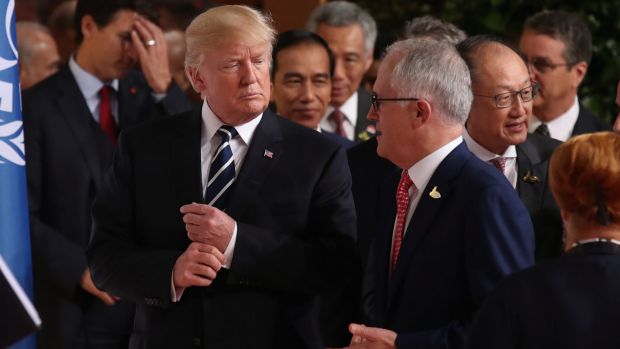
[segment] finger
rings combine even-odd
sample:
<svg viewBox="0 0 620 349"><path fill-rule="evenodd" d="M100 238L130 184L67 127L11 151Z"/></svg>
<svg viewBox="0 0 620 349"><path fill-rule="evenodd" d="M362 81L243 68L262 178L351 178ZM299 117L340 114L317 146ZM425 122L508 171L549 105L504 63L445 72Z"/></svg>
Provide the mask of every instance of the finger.
<svg viewBox="0 0 620 349"><path fill-rule="evenodd" d="M188 204L181 206L180 211L183 214L191 213L198 214L203 214L204 212L203 206L207 206L207 205L194 202L190 203L192 204Z"/></svg>
<svg viewBox="0 0 620 349"><path fill-rule="evenodd" d="M163 38L163 33L160 27L155 24L144 16L140 16L139 18L138 16L138 22L146 28L153 36L156 40L162 40Z"/></svg>
<svg viewBox="0 0 620 349"><path fill-rule="evenodd" d="M139 20L135 22L134 23L134 28L138 33L143 42L145 42L152 39L156 40L153 33L150 32L143 23L143 22Z"/></svg>
<svg viewBox="0 0 620 349"><path fill-rule="evenodd" d="M217 248L214 246L205 244L201 244L201 248L200 246L201 251L203 250L216 258L220 263L224 263L225 261L225 257L223 253Z"/></svg>
<svg viewBox="0 0 620 349"><path fill-rule="evenodd" d="M191 213L185 213L182 218L183 222L190 225L199 225L203 223L204 219L205 218L203 214L193 213L189 212Z"/></svg>
<svg viewBox="0 0 620 349"><path fill-rule="evenodd" d="M194 275L206 278L211 280L215 279L215 278L217 274L216 270L206 265L201 264L197 264L192 267L192 271Z"/></svg>
<svg viewBox="0 0 620 349"><path fill-rule="evenodd" d="M132 42L139 56L139 57L143 57L147 55L148 55L148 53L144 44L136 31L137 30L132 30L131 33Z"/></svg>
<svg viewBox="0 0 620 349"><path fill-rule="evenodd" d="M97 295L98 298L105 304L109 306L111 306L115 304L115 299L107 293L102 291L100 291Z"/></svg>

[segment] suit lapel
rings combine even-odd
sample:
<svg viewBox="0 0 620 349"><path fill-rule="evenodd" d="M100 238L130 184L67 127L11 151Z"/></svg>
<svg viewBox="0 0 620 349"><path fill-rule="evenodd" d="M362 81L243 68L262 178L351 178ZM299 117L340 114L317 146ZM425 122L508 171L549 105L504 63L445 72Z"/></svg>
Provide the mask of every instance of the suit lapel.
<svg viewBox="0 0 620 349"><path fill-rule="evenodd" d="M360 87L358 90L358 104L356 125L355 128L354 141L363 141L367 140L371 137L374 136L375 132L369 132L369 128L370 122L367 118L367 115L371 105L371 96L365 89ZM375 130L372 127L370 130Z"/></svg>
<svg viewBox="0 0 620 349"><path fill-rule="evenodd" d="M178 127L172 132L173 136L171 143L170 160L172 167L172 171L173 181L177 195L178 207L193 202L202 202L203 198L201 168L201 147L200 143L201 135L201 123L202 121L200 111L196 110L186 116L179 116Z"/></svg>
<svg viewBox="0 0 620 349"><path fill-rule="evenodd" d="M241 217L247 206L251 202L255 201L259 189L262 183L283 154L284 150L281 143L282 137L281 131L276 116L267 109L264 113L260 122L256 129L241 169L237 178L232 188L231 196L229 198L227 213L234 218Z"/></svg>
<svg viewBox="0 0 620 349"><path fill-rule="evenodd" d="M450 195L453 189L452 180L456 176L467 159L471 155L463 143L456 148L442 161L433 174L426 187L421 189L420 194L421 196L410 222L403 240L398 260L389 284L388 305L390 305L401 282L406 275L410 261L412 257L424 242L425 239L432 230L432 226L435 222L442 206L445 201L450 199Z"/></svg>
<svg viewBox="0 0 620 349"><path fill-rule="evenodd" d="M118 101L119 117L119 130L124 130L127 126L134 125L139 121L140 115L139 107L144 104L144 99L149 98L150 91L145 90L135 83L135 81L129 77L124 78L119 81ZM146 115L143 117L150 117Z"/></svg>
<svg viewBox="0 0 620 349"><path fill-rule="evenodd" d="M536 211L540 205L541 199L544 189L543 187L546 180L546 163L542 163L536 151L531 143L527 141L516 146L517 156L517 164L518 170L517 185L516 189L521 199L527 208L529 212Z"/></svg>
<svg viewBox="0 0 620 349"><path fill-rule="evenodd" d="M64 67L59 74L59 86L63 87L58 89L57 104L61 111L61 117L64 118L76 141L83 158L93 177L98 188L103 170L101 163L102 151L112 151L112 144L108 142L110 149L98 149L99 142L94 142L92 137L97 137L98 127L87 105L83 95L78 86L76 81L68 67Z"/></svg>

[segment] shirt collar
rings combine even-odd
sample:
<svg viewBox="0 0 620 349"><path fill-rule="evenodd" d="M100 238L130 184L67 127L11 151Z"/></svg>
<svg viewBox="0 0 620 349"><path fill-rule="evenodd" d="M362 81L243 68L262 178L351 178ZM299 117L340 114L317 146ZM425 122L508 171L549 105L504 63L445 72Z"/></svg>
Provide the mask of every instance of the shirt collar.
<svg viewBox="0 0 620 349"><path fill-rule="evenodd" d="M216 133L219 128L225 124L220 119L210 108L205 99L202 108L202 133L206 140L210 141ZM262 118L263 112L256 117L249 121L243 124L234 126L240 138L246 145L250 144L256 129Z"/></svg>
<svg viewBox="0 0 620 349"><path fill-rule="evenodd" d="M357 110L359 95L357 91L353 95L348 98L343 105L338 108L345 116L351 125L355 126L357 121ZM330 105L328 107L325 115L330 115L336 108Z"/></svg>
<svg viewBox="0 0 620 349"><path fill-rule="evenodd" d="M576 95L573 105L564 113L547 123L550 134L551 137L565 142L571 135L579 113L580 108L577 95ZM538 126L543 123L533 115L529 128L530 132L534 132Z"/></svg>
<svg viewBox="0 0 620 349"><path fill-rule="evenodd" d="M75 60L73 56L72 56L69 61L68 65L70 70L75 78L76 81L79 88L86 99L92 98L97 96L99 92L104 85L102 81L92 74L83 69ZM118 79L114 79L108 84L117 92L119 83Z"/></svg>
<svg viewBox="0 0 620 349"><path fill-rule="evenodd" d="M424 190L430 179L440 164L457 146L463 142L463 137L459 136L414 164L411 168L408 169L408 173L413 182L418 190L420 191Z"/></svg>
<svg viewBox="0 0 620 349"><path fill-rule="evenodd" d="M514 145L510 145L503 154L496 154L488 150L474 140L468 132L465 126L463 129L463 138L469 150L477 157L481 160L487 162L493 159L498 157L511 158L516 158L516 148Z"/></svg>

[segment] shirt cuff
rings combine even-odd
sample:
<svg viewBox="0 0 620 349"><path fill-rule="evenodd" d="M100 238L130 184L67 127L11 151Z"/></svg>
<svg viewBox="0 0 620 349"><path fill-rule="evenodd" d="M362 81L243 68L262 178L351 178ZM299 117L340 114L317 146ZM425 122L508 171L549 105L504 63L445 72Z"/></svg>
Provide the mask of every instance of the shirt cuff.
<svg viewBox="0 0 620 349"><path fill-rule="evenodd" d="M224 253L225 260L222 266L223 268L230 269L231 267L234 253L234 249L236 244L237 230L237 224L235 220L235 223L231 239Z"/></svg>
<svg viewBox="0 0 620 349"><path fill-rule="evenodd" d="M171 289L170 287L171 292L170 293L172 302L179 302L185 290L185 288L175 288L174 283L173 277L174 273L174 268L173 271L171 275Z"/></svg>

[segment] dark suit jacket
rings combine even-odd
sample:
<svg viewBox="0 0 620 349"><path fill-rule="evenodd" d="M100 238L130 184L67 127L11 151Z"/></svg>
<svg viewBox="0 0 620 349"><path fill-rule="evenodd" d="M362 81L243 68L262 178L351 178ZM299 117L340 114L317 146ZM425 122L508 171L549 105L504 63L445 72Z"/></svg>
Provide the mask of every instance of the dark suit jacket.
<svg viewBox="0 0 620 349"><path fill-rule="evenodd" d="M23 111L33 254L35 297L35 303L45 323L37 341L40 348L77 348L76 340L85 326L97 326L98 316L88 312L110 313L116 310L98 309L102 303L79 288L80 277L87 266L85 252L91 233L91 204L100 185L102 174L111 161L114 147L93 118L73 76L68 67L63 67L59 72L25 92L23 96ZM157 115L180 112L188 105L184 96L178 87L173 87L162 102L155 104L145 79L140 73L132 72L125 78L120 80L118 97L121 130ZM131 313L126 321L116 318L105 319L113 328L117 323L119 331L126 331L121 324L131 320Z"/></svg>
<svg viewBox="0 0 620 349"><path fill-rule="evenodd" d="M548 184L548 173L549 159L554 150L561 142L554 139L534 134L528 134L526 141L522 144L516 145L518 173L516 190L529 212L534 226L536 247L535 256L537 261L558 256L562 250L562 244L563 226L559 210L554 200Z"/></svg>
<svg viewBox="0 0 620 349"><path fill-rule="evenodd" d="M608 243L594 243L581 246L556 259L539 264L534 267L511 276L502 282L487 300L477 316L472 332L470 348L479 349L509 349L513 348L542 349L552 348L577 349L587 348L608 349L620 348L620 332L617 327L620 322L620 277L620 250L618 246Z"/></svg>
<svg viewBox="0 0 620 349"><path fill-rule="evenodd" d="M376 305L379 326L398 332L396 342L397 348L461 348L465 345L469 327L475 311L503 276L533 265L534 241L532 226L527 211L508 182L498 171L484 163L471 154L463 143L453 150L441 163L432 176L426 188L421 189L421 198L408 227L402 243L399 258L392 275L388 275L392 236L396 210L395 195L401 170L395 171L382 191L381 202L382 211L380 233L377 238ZM429 193L434 189L441 194L441 198L432 198Z"/></svg>
<svg viewBox="0 0 620 349"><path fill-rule="evenodd" d="M332 132L321 130L321 134L325 136L327 138L340 145L345 149L348 149L355 145L355 142L352 141L346 138L340 136Z"/></svg>
<svg viewBox="0 0 620 349"><path fill-rule="evenodd" d="M368 120L367 115L371 107L371 94L367 90L360 86L357 91L358 93L358 97L357 120L355 128L355 141L366 141L371 137L375 135L374 123Z"/></svg>
<svg viewBox="0 0 620 349"><path fill-rule="evenodd" d="M226 212L237 221L238 232L231 270L221 270L211 287L189 287L178 304L170 300L171 274L176 260L190 243L178 210L183 204L202 201L200 141L201 133L201 117L199 112L182 114L172 118L148 124L124 133L112 170L106 178L93 207L94 235L88 254L96 283L103 288L137 303L136 318L130 348L188 348L199 342L209 348L322 348L318 325L317 293L335 288L349 273L354 256L355 213L350 188L350 177L343 149L316 132L265 111L255 133L229 198ZM264 156L265 150L272 151L273 157Z"/></svg>
<svg viewBox="0 0 620 349"><path fill-rule="evenodd" d="M573 136L581 134L602 131L611 131L611 126L598 118L589 110L580 104L579 114L575 124L573 128L572 135Z"/></svg>

